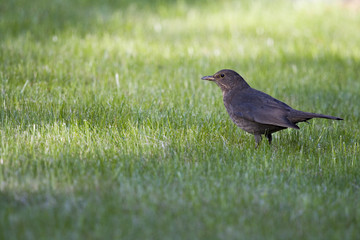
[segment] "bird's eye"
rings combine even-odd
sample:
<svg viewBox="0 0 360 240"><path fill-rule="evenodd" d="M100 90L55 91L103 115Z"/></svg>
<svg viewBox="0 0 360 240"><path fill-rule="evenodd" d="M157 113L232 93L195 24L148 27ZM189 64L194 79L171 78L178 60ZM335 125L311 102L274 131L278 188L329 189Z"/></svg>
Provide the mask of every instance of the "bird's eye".
<svg viewBox="0 0 360 240"><path fill-rule="evenodd" d="M220 77L222 78L226 75L223 74L221 74Z"/></svg>

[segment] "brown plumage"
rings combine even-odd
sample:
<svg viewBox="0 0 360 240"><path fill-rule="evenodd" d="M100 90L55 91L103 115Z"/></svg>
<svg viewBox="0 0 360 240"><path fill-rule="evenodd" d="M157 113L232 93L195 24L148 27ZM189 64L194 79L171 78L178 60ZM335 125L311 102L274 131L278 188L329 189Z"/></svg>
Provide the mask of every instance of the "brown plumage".
<svg viewBox="0 0 360 240"><path fill-rule="evenodd" d="M256 148L259 144L263 134L267 137L270 145L273 137L270 134L288 128L300 129L296 124L299 122L305 122L313 118L323 118L337 120L343 120L342 118L326 115L295 110L286 104L274 98L267 94L250 87L244 79L239 74L232 70L224 69L216 73L212 76L206 76L201 79L205 80L214 81L221 89L223 93L223 101L229 115L233 122L239 127L245 131L254 135L256 143Z"/></svg>

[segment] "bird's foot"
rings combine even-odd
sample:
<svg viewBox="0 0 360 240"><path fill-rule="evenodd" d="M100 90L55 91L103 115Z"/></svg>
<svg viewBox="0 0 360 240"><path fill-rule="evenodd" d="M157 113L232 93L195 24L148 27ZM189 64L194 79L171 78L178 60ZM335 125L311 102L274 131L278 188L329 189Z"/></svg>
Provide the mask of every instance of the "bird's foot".
<svg viewBox="0 0 360 240"><path fill-rule="evenodd" d="M260 135L254 135L255 141L256 142L255 145L255 149L257 149L262 139L262 136Z"/></svg>

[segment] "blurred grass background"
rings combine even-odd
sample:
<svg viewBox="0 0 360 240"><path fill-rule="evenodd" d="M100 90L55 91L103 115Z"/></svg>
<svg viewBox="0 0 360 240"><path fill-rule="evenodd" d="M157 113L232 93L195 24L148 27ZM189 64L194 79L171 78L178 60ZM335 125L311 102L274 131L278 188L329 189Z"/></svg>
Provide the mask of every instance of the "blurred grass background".
<svg viewBox="0 0 360 240"><path fill-rule="evenodd" d="M7 239L316 239L355 239L359 234L360 198L359 157L359 101L360 17L356 2L294 1L132 1L102 1L80 0L75 1L15 0L0 2L0 139L0 239ZM344 117L344 122L313 120L310 125L302 124L300 131L288 130L277 133L271 147L265 142L255 151L253 137L238 129L229 119L222 103L221 91L213 84L199 80L202 76L211 74L223 68L231 68L240 73L251 86L266 92L298 109Z"/></svg>

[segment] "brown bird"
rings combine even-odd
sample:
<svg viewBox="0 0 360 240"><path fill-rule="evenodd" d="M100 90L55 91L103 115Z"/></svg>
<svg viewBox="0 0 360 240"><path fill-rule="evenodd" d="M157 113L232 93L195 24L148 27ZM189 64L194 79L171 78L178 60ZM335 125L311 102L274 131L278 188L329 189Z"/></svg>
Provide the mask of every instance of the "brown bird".
<svg viewBox="0 0 360 240"><path fill-rule="evenodd" d="M344 120L341 118L327 115L305 112L293 109L285 103L278 100L265 93L252 88L249 85L237 72L228 69L224 69L219 71L212 76L205 76L201 78L204 80L214 81L221 89L223 94L223 102L230 117L235 124L242 129L247 132L254 135L256 143L255 147L257 148L264 134L270 145L272 140L272 133L288 128L300 129L295 123L304 122L313 118L323 118L337 120Z"/></svg>

